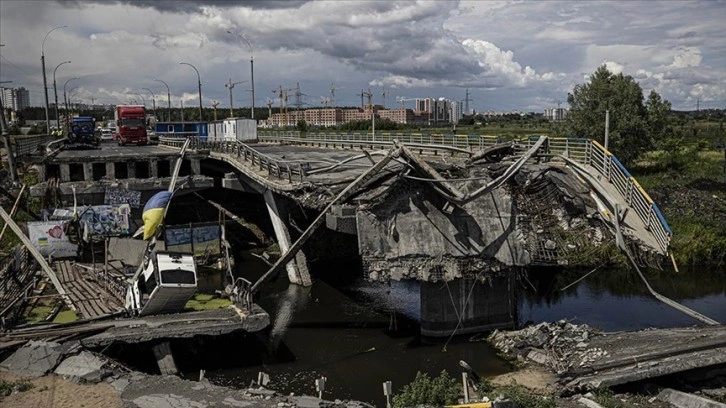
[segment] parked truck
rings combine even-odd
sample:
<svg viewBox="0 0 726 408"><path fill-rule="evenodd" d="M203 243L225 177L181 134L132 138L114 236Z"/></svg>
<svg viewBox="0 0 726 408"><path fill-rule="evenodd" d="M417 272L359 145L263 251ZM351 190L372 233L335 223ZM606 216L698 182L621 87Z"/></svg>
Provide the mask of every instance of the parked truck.
<svg viewBox="0 0 726 408"><path fill-rule="evenodd" d="M79 148L96 146L99 144L99 140L95 135L94 131L95 121L94 117L74 117L70 126L68 137L68 143L74 147Z"/></svg>
<svg viewBox="0 0 726 408"><path fill-rule="evenodd" d="M115 111L116 135L117 143L121 146L132 143L139 145L146 145L148 142L146 127L146 120L145 107L141 105L117 105Z"/></svg>

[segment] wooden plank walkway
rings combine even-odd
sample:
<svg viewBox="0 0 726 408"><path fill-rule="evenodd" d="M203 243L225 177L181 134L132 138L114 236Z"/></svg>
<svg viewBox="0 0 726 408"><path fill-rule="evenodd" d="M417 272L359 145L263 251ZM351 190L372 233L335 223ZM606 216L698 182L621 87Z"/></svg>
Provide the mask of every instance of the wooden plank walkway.
<svg viewBox="0 0 726 408"><path fill-rule="evenodd" d="M104 288L90 272L73 264L67 260L55 261L55 268L58 272L58 276L62 286L68 291L71 300L78 309L79 319L89 319L116 313L124 309L120 299L105 290Z"/></svg>

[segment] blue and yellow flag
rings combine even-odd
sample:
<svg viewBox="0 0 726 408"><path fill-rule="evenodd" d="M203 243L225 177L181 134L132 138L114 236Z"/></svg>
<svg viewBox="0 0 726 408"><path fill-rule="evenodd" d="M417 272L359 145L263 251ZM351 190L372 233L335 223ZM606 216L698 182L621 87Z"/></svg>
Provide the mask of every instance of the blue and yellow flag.
<svg viewBox="0 0 726 408"><path fill-rule="evenodd" d="M166 191L161 191L152 196L146 204L145 204L142 215L142 219L144 223L144 235L143 239L146 240L150 239L156 232L159 225L163 222L164 212L174 192Z"/></svg>

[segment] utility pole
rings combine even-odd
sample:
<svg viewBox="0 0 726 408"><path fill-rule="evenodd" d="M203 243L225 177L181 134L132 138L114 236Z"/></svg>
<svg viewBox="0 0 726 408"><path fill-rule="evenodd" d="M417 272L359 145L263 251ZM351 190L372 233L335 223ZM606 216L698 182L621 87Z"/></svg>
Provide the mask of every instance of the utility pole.
<svg viewBox="0 0 726 408"><path fill-rule="evenodd" d="M47 32L42 42L41 51L41 57L43 80L44 88L45 106L46 132L49 132L50 128L49 105L48 94L48 90L45 65L44 44L48 36L54 31L63 28L67 28L67 26L62 26L56 27Z"/></svg>
<svg viewBox="0 0 726 408"><path fill-rule="evenodd" d="M605 127L604 144L605 150L608 150L609 136L609 110L606 110L605 123Z"/></svg>

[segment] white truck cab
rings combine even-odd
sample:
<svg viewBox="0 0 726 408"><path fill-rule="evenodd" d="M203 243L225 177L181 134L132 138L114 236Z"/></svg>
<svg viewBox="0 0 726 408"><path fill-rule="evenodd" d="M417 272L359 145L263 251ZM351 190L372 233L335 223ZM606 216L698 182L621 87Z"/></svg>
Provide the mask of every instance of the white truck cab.
<svg viewBox="0 0 726 408"><path fill-rule="evenodd" d="M131 283L127 291L125 302L126 309L139 316L169 313L175 313L183 311L187 302L195 293L197 289L197 276L196 265L193 254L167 251L152 251L149 257L144 259L143 271L135 281Z"/></svg>

